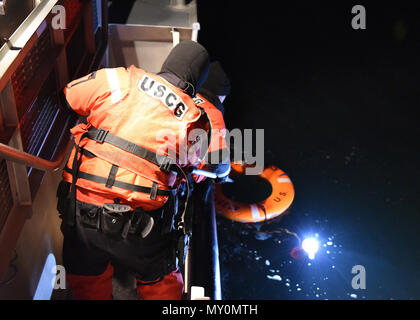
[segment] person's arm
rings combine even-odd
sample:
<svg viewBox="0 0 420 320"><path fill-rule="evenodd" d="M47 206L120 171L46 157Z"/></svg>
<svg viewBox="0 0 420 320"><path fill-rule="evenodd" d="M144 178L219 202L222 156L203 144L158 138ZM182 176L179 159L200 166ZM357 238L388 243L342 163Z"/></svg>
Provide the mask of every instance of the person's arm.
<svg viewBox="0 0 420 320"><path fill-rule="evenodd" d="M222 183L227 179L231 170L230 157L229 149L228 149L226 141L226 131L225 124L222 113L216 107L207 107L205 110L210 120L212 128L211 133L211 138L206 159L206 161L201 162L197 168L210 171L218 176L215 180L216 183ZM202 176L196 178L197 183L205 179Z"/></svg>

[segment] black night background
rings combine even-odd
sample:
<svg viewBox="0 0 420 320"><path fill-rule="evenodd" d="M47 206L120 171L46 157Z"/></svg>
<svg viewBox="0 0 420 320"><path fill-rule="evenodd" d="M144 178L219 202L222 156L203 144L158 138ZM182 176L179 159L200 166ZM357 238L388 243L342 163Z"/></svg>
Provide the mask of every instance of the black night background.
<svg viewBox="0 0 420 320"><path fill-rule="evenodd" d="M213 58L222 61L232 80L232 93L225 103L225 118L228 128L265 128L265 163L276 165L288 173L295 185L296 197L289 214L274 225L281 225L300 233L316 233L332 246L321 247L320 257L309 266L306 261L293 261L273 239L257 240L247 235L240 235L241 246L231 235L232 226L226 221L219 221L219 242L222 254L223 293L225 298L298 299L418 299L420 290L418 267L420 260L419 239L420 205L419 188L420 168L418 111L420 100L418 85L420 46L420 9L412 2L399 2L392 5L380 2L330 1L259 2L215 1L199 1L198 12L201 28L198 41L208 48ZM351 289L351 267L357 264L365 265L367 275L367 289L357 292ZM351 8L358 3L366 7L367 30L353 30ZM271 280L278 274L283 281ZM276 226L267 226L265 230L272 230Z"/></svg>

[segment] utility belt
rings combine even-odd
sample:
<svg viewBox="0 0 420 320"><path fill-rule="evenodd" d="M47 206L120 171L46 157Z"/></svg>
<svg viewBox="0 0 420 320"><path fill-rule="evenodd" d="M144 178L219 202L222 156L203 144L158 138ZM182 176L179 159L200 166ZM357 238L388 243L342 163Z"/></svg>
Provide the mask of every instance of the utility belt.
<svg viewBox="0 0 420 320"><path fill-rule="evenodd" d="M137 208L132 210L130 206L116 203L105 203L103 207L75 200L75 209L73 205L74 201L71 195L70 190L71 184L62 180L57 191L58 203L57 208L65 225L69 227L74 227L79 221L82 226L89 228L93 228L113 238L126 239L128 234L132 234L140 236L144 238L151 232L152 228L157 228L162 235L170 232L175 229L175 225L177 214L177 196L174 191L170 196L167 202L163 207L153 211L146 211L141 208Z"/></svg>
<svg viewBox="0 0 420 320"><path fill-rule="evenodd" d="M126 239L129 233L144 238L150 233L155 223L154 219L140 208L132 211L130 207L126 205L107 203L102 206L104 207L95 207L85 211L83 207L79 205L80 215L80 223L85 227L95 229L102 232L108 236L115 239Z"/></svg>

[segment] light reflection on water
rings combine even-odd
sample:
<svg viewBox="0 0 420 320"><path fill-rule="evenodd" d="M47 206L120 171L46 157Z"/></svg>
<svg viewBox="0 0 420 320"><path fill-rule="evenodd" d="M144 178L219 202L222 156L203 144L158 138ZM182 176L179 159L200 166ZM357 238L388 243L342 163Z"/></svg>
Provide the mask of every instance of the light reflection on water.
<svg viewBox="0 0 420 320"><path fill-rule="evenodd" d="M279 219L266 225L238 224L219 217L218 222L221 261L223 298L228 299L311 299L317 300L366 299L392 299L397 292L384 291L382 286L375 281L368 282L371 290L354 290L351 285L352 278L356 276L350 272L354 265L363 264L377 268L378 264L385 266L383 262L377 261L371 257L353 253L346 244L346 234L329 231L329 220L317 220L314 225L317 232L312 233L319 241L319 250L314 260L310 260L306 255L294 258L289 254L293 248L299 245L298 241L291 236L274 232L283 226ZM301 237L304 233L297 232Z"/></svg>

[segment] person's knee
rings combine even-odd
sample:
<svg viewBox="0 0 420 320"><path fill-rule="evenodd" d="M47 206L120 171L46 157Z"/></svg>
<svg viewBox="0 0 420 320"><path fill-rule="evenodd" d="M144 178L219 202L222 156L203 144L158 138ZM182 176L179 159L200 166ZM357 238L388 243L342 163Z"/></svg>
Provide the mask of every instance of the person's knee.
<svg viewBox="0 0 420 320"><path fill-rule="evenodd" d="M148 282L137 280L137 292L140 299L147 300L181 300L183 295L184 285L183 278L181 273L178 269L173 271L169 274L163 277L161 280Z"/></svg>
<svg viewBox="0 0 420 320"><path fill-rule="evenodd" d="M112 284L112 278L114 271L112 264L108 264L107 268L102 274L96 275L90 275L66 274L66 279L69 288L72 294L72 298L75 300L112 300L112 293L113 289Z"/></svg>

